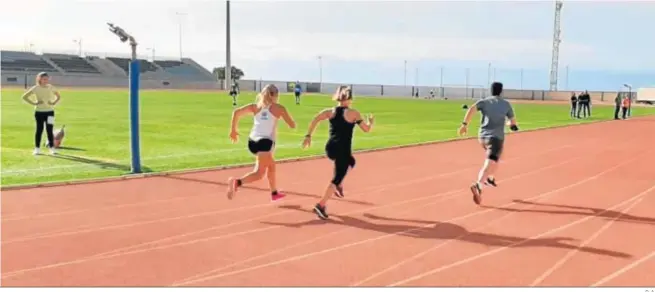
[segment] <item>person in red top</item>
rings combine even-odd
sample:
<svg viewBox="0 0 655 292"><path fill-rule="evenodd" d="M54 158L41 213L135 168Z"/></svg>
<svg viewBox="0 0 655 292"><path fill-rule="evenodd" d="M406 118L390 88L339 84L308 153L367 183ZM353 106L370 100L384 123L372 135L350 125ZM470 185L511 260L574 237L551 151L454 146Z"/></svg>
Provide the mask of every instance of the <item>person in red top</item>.
<svg viewBox="0 0 655 292"><path fill-rule="evenodd" d="M622 118L625 119L627 118L628 111L630 107L631 100L630 99L628 96L625 96L622 100L621 107L622 105Z"/></svg>

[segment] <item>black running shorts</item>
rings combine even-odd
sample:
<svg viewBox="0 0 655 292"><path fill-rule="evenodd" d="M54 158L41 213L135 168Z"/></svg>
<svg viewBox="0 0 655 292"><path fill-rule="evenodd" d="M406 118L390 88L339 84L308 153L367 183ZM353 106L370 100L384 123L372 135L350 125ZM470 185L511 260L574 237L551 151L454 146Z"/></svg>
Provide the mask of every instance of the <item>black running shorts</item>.
<svg viewBox="0 0 655 292"><path fill-rule="evenodd" d="M248 148L251 153L256 155L257 153L262 152L267 152L271 151L274 145L274 141L273 140L264 138L257 141L251 140L251 138L248 142Z"/></svg>

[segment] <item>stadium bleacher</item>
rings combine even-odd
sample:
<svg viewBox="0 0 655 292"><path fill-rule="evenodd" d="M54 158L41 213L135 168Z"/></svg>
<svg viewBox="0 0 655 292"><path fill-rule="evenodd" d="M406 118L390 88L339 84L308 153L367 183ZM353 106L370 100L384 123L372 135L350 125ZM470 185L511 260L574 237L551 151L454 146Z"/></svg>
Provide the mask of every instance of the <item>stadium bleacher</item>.
<svg viewBox="0 0 655 292"><path fill-rule="evenodd" d="M69 87L81 86L88 87L124 87L128 77L130 58L123 56L108 56L102 57L91 55L81 57L73 54L51 53L36 54L32 52L10 51L0 51L2 63L0 67L2 75L0 81L3 86L26 86L32 83L35 75L39 72L49 72L60 86ZM150 61L139 58L142 84L143 88L155 88L159 89L172 88L190 88L217 89L221 87L210 71L206 69L191 59L186 59L182 61Z"/></svg>
<svg viewBox="0 0 655 292"><path fill-rule="evenodd" d="M52 66L42 58L34 53L28 52L2 51L0 53L1 57L1 61L0 66L3 71L10 71L33 72L57 72L57 69Z"/></svg>
<svg viewBox="0 0 655 292"><path fill-rule="evenodd" d="M107 57L108 58L106 59L111 61L122 69L126 71L124 72L129 72L129 67L130 59L125 58ZM156 66L149 61L141 59L139 60L140 64L140 71L141 73L150 72L155 72L158 70Z"/></svg>
<svg viewBox="0 0 655 292"><path fill-rule="evenodd" d="M174 76L182 78L195 79L214 79L211 75L207 76L206 72L201 71L193 66L180 61L167 60L165 61L155 61L156 64L164 69L164 71Z"/></svg>
<svg viewBox="0 0 655 292"><path fill-rule="evenodd" d="M73 73L79 73L100 74L101 72L90 64L84 59L80 57L71 55L53 54L44 54L44 56L51 60L55 64L66 72Z"/></svg>

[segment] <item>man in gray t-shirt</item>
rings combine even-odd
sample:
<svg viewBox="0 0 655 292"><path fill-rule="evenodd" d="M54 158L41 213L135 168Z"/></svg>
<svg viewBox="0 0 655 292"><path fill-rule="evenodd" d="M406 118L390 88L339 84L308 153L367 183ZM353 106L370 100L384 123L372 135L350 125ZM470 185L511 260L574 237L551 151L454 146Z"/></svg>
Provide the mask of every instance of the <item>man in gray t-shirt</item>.
<svg viewBox="0 0 655 292"><path fill-rule="evenodd" d="M494 175L504 146L506 120L510 119L510 129L517 132L518 128L513 109L510 103L501 97L503 86L501 82L494 82L491 86L491 96L479 100L468 109L459 131L460 135L465 135L468 130L468 125L472 117L476 110L482 113L482 117L479 132L479 141L486 151L487 155L484 165L480 171L476 182L472 184L471 189L475 203L480 205L482 190L482 183L493 186L497 186Z"/></svg>

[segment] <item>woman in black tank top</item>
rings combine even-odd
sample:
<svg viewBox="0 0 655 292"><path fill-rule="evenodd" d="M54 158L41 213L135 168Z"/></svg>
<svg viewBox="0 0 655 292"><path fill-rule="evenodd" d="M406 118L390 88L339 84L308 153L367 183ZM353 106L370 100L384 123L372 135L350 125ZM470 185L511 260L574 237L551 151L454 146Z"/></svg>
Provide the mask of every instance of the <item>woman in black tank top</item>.
<svg viewBox="0 0 655 292"><path fill-rule="evenodd" d="M328 119L330 124L329 131L329 137L326 144L325 149L328 158L334 162L334 175L323 196L320 202L315 205L314 212L322 219L327 219L326 204L332 194L342 197L344 196L343 192L342 183L349 169L355 166L355 160L352 154L352 144L353 132L355 125L359 125L364 132L369 132L372 128L374 120L372 114L368 117L365 124L360 114L357 110L350 108L352 101L352 90L346 86L340 86L332 99L338 102L338 106L321 111L313 120L310 125L308 133L303 143L303 147L308 148L311 144L311 140L312 134L320 122Z"/></svg>

